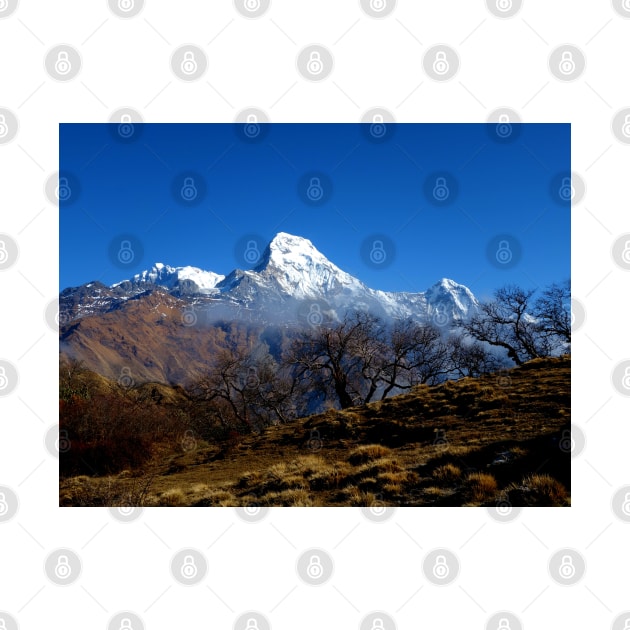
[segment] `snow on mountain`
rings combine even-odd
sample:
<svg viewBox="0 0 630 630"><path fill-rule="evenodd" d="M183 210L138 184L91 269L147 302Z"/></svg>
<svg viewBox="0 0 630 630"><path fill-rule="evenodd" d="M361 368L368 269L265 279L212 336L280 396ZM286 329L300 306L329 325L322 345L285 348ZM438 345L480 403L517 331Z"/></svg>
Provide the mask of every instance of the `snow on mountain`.
<svg viewBox="0 0 630 630"><path fill-rule="evenodd" d="M118 287L130 283L135 287L140 287L147 284L161 286L168 289L183 288L188 288L189 292L208 293L213 293L217 284L226 277L210 271L206 271L192 266L174 267L158 262L149 269L135 275L131 279L116 283L111 288Z"/></svg>
<svg viewBox="0 0 630 630"><path fill-rule="evenodd" d="M331 262L312 245L311 240L281 232L277 234L267 247L263 254L261 262L254 271L263 277L273 279L282 290L296 299L325 299L327 295L341 292L364 291L367 287L357 279L342 270Z"/></svg>
<svg viewBox="0 0 630 630"><path fill-rule="evenodd" d="M477 300L468 288L445 277L424 292L388 292L372 289L331 262L308 239L281 232L276 235L265 249L258 265L252 270L235 269L226 276L189 266L175 267L159 263L127 280L116 283L108 288L101 285L98 296L94 295L90 285L64 291L61 296L68 305L74 304L69 319L98 311L98 304L103 304L103 310L111 310L123 301L147 291L153 291L159 288L196 306L202 305L216 317L229 318L245 310L251 319L296 321L307 304L315 302L333 319L341 319L349 309L367 310L387 319L410 317L419 321L432 320L441 325L472 315L478 308ZM108 293L104 302L102 292Z"/></svg>

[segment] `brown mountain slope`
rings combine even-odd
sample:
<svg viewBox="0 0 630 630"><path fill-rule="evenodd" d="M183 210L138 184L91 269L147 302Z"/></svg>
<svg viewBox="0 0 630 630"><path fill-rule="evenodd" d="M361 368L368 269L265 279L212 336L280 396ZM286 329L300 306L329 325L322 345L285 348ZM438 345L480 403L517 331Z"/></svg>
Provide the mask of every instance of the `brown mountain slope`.
<svg viewBox="0 0 630 630"><path fill-rule="evenodd" d="M182 384L207 369L208 363L219 347L228 347L230 338L238 334L235 327L222 328L215 326L190 325L185 302L163 291L157 291L127 301L114 311L82 318L62 328L60 332L60 353L63 358L67 357L83 362L87 368L111 379L134 383L155 382Z"/></svg>
<svg viewBox="0 0 630 630"><path fill-rule="evenodd" d="M411 393L341 412L333 410L284 425L274 426L239 441L211 443L193 440L193 446L157 462L150 476L150 490L133 494L140 481L117 477L94 479L83 477L65 480L60 487L61 505L129 504L214 506L263 505L396 505L400 506L491 505L506 501L514 505L570 505L570 357L532 361L517 369L476 379L467 378L433 387L421 386Z"/></svg>

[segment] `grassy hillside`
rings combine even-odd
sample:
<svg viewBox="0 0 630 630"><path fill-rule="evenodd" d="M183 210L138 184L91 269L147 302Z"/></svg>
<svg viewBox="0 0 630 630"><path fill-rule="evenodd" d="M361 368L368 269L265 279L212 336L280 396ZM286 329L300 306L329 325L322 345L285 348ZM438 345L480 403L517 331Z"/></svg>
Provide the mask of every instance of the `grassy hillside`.
<svg viewBox="0 0 630 630"><path fill-rule="evenodd" d="M566 447L570 429L570 357L535 360L512 370L475 379L468 378L432 387L419 386L408 394L344 411L334 411L267 428L261 434L212 442L191 439L175 453L158 456L140 472L126 471L110 477L74 477L62 480L60 487L60 505L237 506L241 505L350 506L390 505L405 506L476 506L508 501L513 505L570 506L570 450Z"/></svg>

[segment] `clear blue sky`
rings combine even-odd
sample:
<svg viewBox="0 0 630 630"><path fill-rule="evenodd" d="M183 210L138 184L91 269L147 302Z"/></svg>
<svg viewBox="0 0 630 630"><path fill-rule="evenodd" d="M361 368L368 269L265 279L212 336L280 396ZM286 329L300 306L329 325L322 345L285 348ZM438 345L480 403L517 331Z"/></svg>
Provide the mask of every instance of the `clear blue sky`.
<svg viewBox="0 0 630 630"><path fill-rule="evenodd" d="M158 261L175 266L191 265L224 274L244 264L235 257L235 247L251 233L268 242L279 230L306 237L333 262L374 288L392 291L423 291L444 276L469 286L478 297L486 297L498 286L513 282L529 288L570 277L570 205L555 194L570 171L570 124L516 124L508 141L493 136L494 127L483 124L396 124L383 143L370 141L368 124L273 124L264 127L256 138L248 138L234 124L148 124L135 126L132 141L120 141L115 124L61 124L60 129L60 171L73 191L69 200L60 202L60 289L98 279L107 285L126 278ZM143 247L127 269L112 264L112 241L127 233ZM388 264L379 266L367 263L365 239L384 235ZM311 204L300 186L318 174L325 193L318 205ZM511 265L497 265L493 258L502 234L510 238ZM196 198L190 203L179 196L187 175L195 178ZM431 192L442 175L450 192L445 202L436 201Z"/></svg>

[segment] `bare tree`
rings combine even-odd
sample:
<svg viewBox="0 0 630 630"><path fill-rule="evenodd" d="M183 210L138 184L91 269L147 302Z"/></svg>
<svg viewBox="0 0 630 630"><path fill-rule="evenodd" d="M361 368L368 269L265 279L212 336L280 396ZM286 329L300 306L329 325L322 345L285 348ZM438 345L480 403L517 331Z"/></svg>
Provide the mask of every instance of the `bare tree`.
<svg viewBox="0 0 630 630"><path fill-rule="evenodd" d="M533 314L537 320L539 332L546 337L553 345L570 344L571 340L571 294L570 281L567 280L559 284L555 283L545 288L540 296L534 303Z"/></svg>
<svg viewBox="0 0 630 630"><path fill-rule="evenodd" d="M550 347L548 341L540 333L539 327L535 317L531 313L531 300L534 290L527 291L514 285L510 285L497 290L494 295L494 300L480 305L481 312L468 320L463 320L458 324L464 331L478 341L506 349L509 358L519 365L530 359L546 356L550 353Z"/></svg>
<svg viewBox="0 0 630 630"><path fill-rule="evenodd" d="M461 335L453 334L448 340L450 355L451 368L454 374L461 377L471 377L475 378L488 373L496 371L506 366L506 361L501 359L490 351L482 344L476 341L468 340Z"/></svg>
<svg viewBox="0 0 630 630"><path fill-rule="evenodd" d="M381 397L382 401L394 390L408 389L417 384L434 384L447 375L451 370L447 343L443 340L439 329L431 325L420 325L408 319L395 323L390 332L382 370L381 379L385 386Z"/></svg>
<svg viewBox="0 0 630 630"><path fill-rule="evenodd" d="M371 398L378 384L380 369L379 349L382 332L380 320L371 314L360 312L347 315L342 322L334 326L323 326L299 335L294 341L287 356L287 362L295 366L297 379L310 381L317 385L330 384L336 398L343 409L365 402L366 398Z"/></svg>

